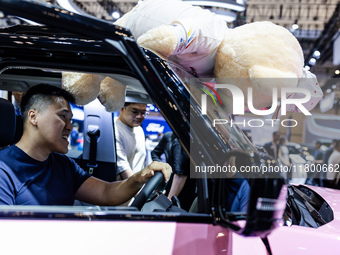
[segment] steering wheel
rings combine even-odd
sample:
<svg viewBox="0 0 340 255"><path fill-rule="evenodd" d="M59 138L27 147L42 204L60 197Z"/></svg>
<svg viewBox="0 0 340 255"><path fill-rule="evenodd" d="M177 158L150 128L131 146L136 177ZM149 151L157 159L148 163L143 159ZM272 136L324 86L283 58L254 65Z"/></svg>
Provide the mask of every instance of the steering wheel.
<svg viewBox="0 0 340 255"><path fill-rule="evenodd" d="M149 180L142 189L135 199L131 205L131 207L135 207L141 210L141 209L151 194L158 186L163 181L163 174L160 172L155 172L154 176L149 179Z"/></svg>

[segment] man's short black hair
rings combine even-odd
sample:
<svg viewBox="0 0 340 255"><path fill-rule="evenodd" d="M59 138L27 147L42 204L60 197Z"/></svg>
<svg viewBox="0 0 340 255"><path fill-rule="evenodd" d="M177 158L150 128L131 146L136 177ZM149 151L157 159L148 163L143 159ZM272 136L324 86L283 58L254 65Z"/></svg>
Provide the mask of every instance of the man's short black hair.
<svg viewBox="0 0 340 255"><path fill-rule="evenodd" d="M283 144L286 140L287 139L283 136L281 136L280 139L280 144Z"/></svg>
<svg viewBox="0 0 340 255"><path fill-rule="evenodd" d="M274 131L272 134L273 137L280 134L279 131Z"/></svg>
<svg viewBox="0 0 340 255"><path fill-rule="evenodd" d="M39 84L32 87L23 95L22 100L20 106L22 114L23 120L25 121L27 117L28 111L33 108L39 108L39 111L43 109L54 102L55 97L61 97L70 103L75 104L75 99L73 95L67 91L61 88L47 84Z"/></svg>

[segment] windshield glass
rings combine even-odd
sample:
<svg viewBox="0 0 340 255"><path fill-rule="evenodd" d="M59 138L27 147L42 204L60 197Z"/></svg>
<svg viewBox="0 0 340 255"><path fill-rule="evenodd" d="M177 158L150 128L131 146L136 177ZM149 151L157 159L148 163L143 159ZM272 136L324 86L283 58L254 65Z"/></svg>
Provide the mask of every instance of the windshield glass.
<svg viewBox="0 0 340 255"><path fill-rule="evenodd" d="M192 106L193 104L198 106L198 113L208 127L214 130L225 146L231 150L254 151L256 150L242 130L237 126L237 122L234 120L233 111L232 99L230 96L223 93L219 93L219 89L216 89L214 80L208 80L195 78L194 76L184 70L180 67L173 64L169 64L172 69L180 78L190 92ZM196 130L202 128L202 126L195 126L191 118L191 128ZM192 111L196 111L197 109L192 109Z"/></svg>
<svg viewBox="0 0 340 255"><path fill-rule="evenodd" d="M250 186L248 182L248 178L254 178L250 172L243 172L247 167L258 166L259 161L254 159L255 152L257 151L245 134L238 126L233 113L233 98L219 90L214 80L197 79L178 66L171 65L171 67L180 78L190 93L190 132L192 139L190 146L190 156L192 163L190 166L190 178L215 179L208 186L208 190L216 188L216 183L219 183L219 206L226 212L246 212L250 195Z"/></svg>

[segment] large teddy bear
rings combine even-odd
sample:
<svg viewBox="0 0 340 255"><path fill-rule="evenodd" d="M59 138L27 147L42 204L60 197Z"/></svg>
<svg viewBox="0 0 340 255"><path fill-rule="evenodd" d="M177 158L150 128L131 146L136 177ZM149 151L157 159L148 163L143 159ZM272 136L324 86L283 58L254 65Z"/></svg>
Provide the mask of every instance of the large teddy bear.
<svg viewBox="0 0 340 255"><path fill-rule="evenodd" d="M312 109L322 97L322 93L314 76L303 69L304 62L302 50L296 38L286 29L269 22L255 22L232 29L228 29L225 21L214 13L178 0L145 0L139 2L133 9L116 22L116 24L130 29L138 44L157 53L175 64L179 65L198 78L214 78L216 82L237 85L247 96L247 88L251 87L253 90L254 106L257 110L272 104L272 88L279 88L287 87L291 88L302 87L313 91L311 100L304 105L308 110ZM86 74L73 74L65 73L63 82L65 87L77 92L85 101L89 101L88 91L89 85L97 88L92 91L92 99L100 89L100 99L106 97L106 104L114 98L121 97L125 91L125 85L114 82L113 86L106 86L104 91L100 88L103 77ZM87 78L88 82L75 82L74 75L82 75ZM111 111L124 102L120 102L111 107L105 107ZM218 89L224 99L223 94L228 94L229 90ZM113 93L120 86L120 95ZM301 96L293 93L290 97ZM115 94L112 99L110 93ZM82 80L81 76L77 80Z"/></svg>

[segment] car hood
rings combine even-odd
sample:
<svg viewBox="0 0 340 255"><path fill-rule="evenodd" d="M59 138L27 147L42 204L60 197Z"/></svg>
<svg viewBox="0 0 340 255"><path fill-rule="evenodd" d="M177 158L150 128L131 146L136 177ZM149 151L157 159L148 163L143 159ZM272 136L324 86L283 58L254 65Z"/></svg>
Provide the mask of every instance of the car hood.
<svg viewBox="0 0 340 255"><path fill-rule="evenodd" d="M313 228L293 225L289 227L286 226L279 228L271 233L268 238L273 254L306 254L310 255L317 254L323 254L327 249L327 254L339 254L340 240L340 190L331 189L327 188L303 185L316 192L331 206L334 215L334 219L328 223L317 228Z"/></svg>
<svg viewBox="0 0 340 255"><path fill-rule="evenodd" d="M333 231L339 233L340 233L340 190L328 188L311 186L305 185L307 187L313 190L321 196L329 205L332 208L334 216L334 219L330 222L318 228L322 229L326 228L328 232L329 231Z"/></svg>

